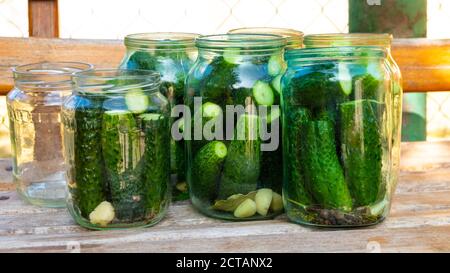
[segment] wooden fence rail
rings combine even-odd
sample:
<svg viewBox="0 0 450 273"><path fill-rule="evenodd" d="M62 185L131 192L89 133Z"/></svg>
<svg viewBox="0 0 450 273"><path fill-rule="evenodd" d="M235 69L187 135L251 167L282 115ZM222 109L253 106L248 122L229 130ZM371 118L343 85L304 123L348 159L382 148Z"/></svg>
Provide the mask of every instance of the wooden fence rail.
<svg viewBox="0 0 450 273"><path fill-rule="evenodd" d="M11 88L13 83L11 71L11 67L21 64L45 61L79 61L91 63L98 67L117 67L124 54L123 42L119 40L82 40L46 38L0 38L0 94L6 94ZM404 77L404 92L450 91L450 40L408 39L395 39L393 46L393 55L399 65Z"/></svg>

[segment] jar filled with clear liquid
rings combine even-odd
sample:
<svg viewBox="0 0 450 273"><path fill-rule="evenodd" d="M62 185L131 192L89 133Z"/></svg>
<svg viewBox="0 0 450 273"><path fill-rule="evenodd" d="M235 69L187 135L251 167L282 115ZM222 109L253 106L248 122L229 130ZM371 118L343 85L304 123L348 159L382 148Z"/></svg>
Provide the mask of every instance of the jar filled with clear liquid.
<svg viewBox="0 0 450 273"><path fill-rule="evenodd" d="M46 63L29 64L20 66L13 69L14 81L14 88L7 96L7 104L10 126L10 132L13 157L13 176L19 195L32 204L49 207L65 207L66 183L65 175L66 167L64 162L62 144L61 106L65 98L72 93L72 86L71 77L73 73L91 69L92 65L81 63L64 62Z"/></svg>

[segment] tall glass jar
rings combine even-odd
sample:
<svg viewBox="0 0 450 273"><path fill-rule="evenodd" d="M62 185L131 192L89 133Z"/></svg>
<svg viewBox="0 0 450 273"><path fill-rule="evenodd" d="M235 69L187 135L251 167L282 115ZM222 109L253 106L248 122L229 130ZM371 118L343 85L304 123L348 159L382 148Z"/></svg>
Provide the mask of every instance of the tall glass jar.
<svg viewBox="0 0 450 273"><path fill-rule="evenodd" d="M393 86L392 99L394 131L393 143L392 147L393 151L393 163L392 167L394 168L393 175L398 174L400 162L401 127L402 119L402 102L403 98L402 79L401 72L391 53L391 46L393 38L392 34L360 33L352 33L348 34L317 34L305 36L304 43L306 48L331 47L354 46L377 46L385 48L387 53L387 62L392 75L392 82ZM396 185L398 181L398 177L394 176L392 185Z"/></svg>
<svg viewBox="0 0 450 273"><path fill-rule="evenodd" d="M73 78L75 85L74 94L65 101L63 109L65 158L70 168L67 172L69 193L68 208L74 219L82 226L93 229L105 229L150 226L160 221L166 212L170 196L168 188L170 180L170 152L168 148L170 143L170 109L168 100L159 92L160 76L157 72L142 70L94 70L75 74Z"/></svg>
<svg viewBox="0 0 450 273"><path fill-rule="evenodd" d="M293 50L286 53L288 68L283 80L283 95L282 99L284 170L283 198L288 217L294 222L307 225L341 227L365 226L378 223L387 216L395 188L392 178L396 170L392 168L392 142L399 125L392 122L394 108L392 104L393 78L387 59L389 54L383 47L334 47Z"/></svg>
<svg viewBox="0 0 450 273"><path fill-rule="evenodd" d="M153 70L160 73L162 82L161 91L169 100L172 106L183 104L184 88L185 79L197 56L197 50L195 46L195 39L199 34L185 33L172 33L144 33L127 35L125 39L126 53L120 66L123 69L134 69ZM189 195L185 175L185 161L184 140L175 141L174 138L171 142L171 166L173 182L173 200L176 201L189 199Z"/></svg>
<svg viewBox="0 0 450 273"><path fill-rule="evenodd" d="M292 29L282 28L260 27L247 27L245 28L239 28L230 30L228 33L233 34L267 34L278 35L283 37L287 39L287 44L285 48L287 50L294 49L298 49L303 47L303 43L304 33L300 31Z"/></svg>
<svg viewBox="0 0 450 273"><path fill-rule="evenodd" d="M13 178L20 196L34 205L50 207L65 207L65 194L66 182L64 175L66 168L63 157L62 142L61 106L64 99L71 94L72 88L71 75L75 72L91 69L92 65L81 63L64 62L50 63L46 62L19 66L13 69L13 73L15 84L14 88L7 96L7 104L10 126L10 132L13 156Z"/></svg>
<svg viewBox="0 0 450 273"><path fill-rule="evenodd" d="M191 119L185 119L184 130L192 134L185 135L187 149L188 179L192 203L200 211L209 216L231 220L251 220L271 218L283 211L281 199L282 156L279 138L280 90L279 79L285 68L283 56L286 39L275 35L245 34L225 34L199 37L196 43L199 50L199 57L188 75L186 89L185 104L189 107Z"/></svg>

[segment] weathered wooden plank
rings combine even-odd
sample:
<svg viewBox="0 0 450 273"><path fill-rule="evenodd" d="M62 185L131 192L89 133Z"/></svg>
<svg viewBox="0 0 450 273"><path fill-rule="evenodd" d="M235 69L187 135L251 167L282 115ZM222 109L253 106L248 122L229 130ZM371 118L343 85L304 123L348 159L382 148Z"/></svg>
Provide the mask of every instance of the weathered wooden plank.
<svg viewBox="0 0 450 273"><path fill-rule="evenodd" d="M20 64L44 61L77 61L88 62L100 67L116 67L119 63L124 54L124 47L121 40L83 40L61 39L23 38L0 38L0 94L4 94L11 89L12 83L10 68ZM393 46L393 54L401 69L404 77L404 88L406 92L450 91L450 40L410 39L395 39Z"/></svg>
<svg viewBox="0 0 450 273"><path fill-rule="evenodd" d="M21 64L32 63L47 61L73 61L84 62L93 64L98 68L113 68L118 66L125 52L124 50L123 41L117 40L83 40L61 39L31 38L0 38L0 95L5 94L11 90L13 83L11 68Z"/></svg>
<svg viewBox="0 0 450 273"><path fill-rule="evenodd" d="M238 223L221 223L215 226L199 226L180 229L155 227L150 229L101 232L85 232L69 234L51 234L15 235L5 236L0 251L4 252L13 251L29 251L50 252L67 250L68 246L79 245L82 251L87 252L185 252L322 252L350 252L371 250L379 247L382 252L417 251L427 252L438 251L450 251L450 225L423 224L416 227L406 227L402 225L393 228L389 228L389 221L375 227L363 229L349 229L337 230L305 228L282 220L273 221ZM431 222L436 217L428 217Z"/></svg>
<svg viewBox="0 0 450 273"><path fill-rule="evenodd" d="M393 45L392 54L399 65L403 75L403 84L405 92L417 92L440 91L450 91L450 39L440 40L433 40L422 38L416 39L395 39Z"/></svg>
<svg viewBox="0 0 450 273"><path fill-rule="evenodd" d="M12 182L13 182L12 169L12 160L8 158L9 159L0 159L0 194L2 190L3 191L6 191L13 190L15 187Z"/></svg>
<svg viewBox="0 0 450 273"><path fill-rule="evenodd" d="M325 251L340 252L358 252L371 251L394 252L450 252L450 155L448 154L450 143L428 143L403 143L402 171L393 204L390 217L380 225L363 229L350 229L338 230L306 228L288 222L285 215L269 221L236 223L207 218L201 215L187 202L176 203L170 207L167 215L161 223L148 229L122 230L103 232L88 231L76 225L65 209L48 209L28 205L21 201L14 191L0 191L0 252L44 252L67 251L80 247L82 252L138 252L241 252L321 252Z"/></svg>
<svg viewBox="0 0 450 273"><path fill-rule="evenodd" d="M33 37L51 38L59 36L59 29L58 6L58 0L28 0L29 22L29 35Z"/></svg>

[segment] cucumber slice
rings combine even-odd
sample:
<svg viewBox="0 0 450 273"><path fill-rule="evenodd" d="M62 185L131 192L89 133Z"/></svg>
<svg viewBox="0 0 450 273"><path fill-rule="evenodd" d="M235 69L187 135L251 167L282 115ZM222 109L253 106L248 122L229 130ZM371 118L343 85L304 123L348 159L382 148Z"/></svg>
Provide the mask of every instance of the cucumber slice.
<svg viewBox="0 0 450 273"><path fill-rule="evenodd" d="M210 102L207 102L202 105L203 118L204 117L209 118L213 118L217 117L221 114L222 110L220 106L214 103Z"/></svg>
<svg viewBox="0 0 450 273"><path fill-rule="evenodd" d="M276 91L280 94L281 94L281 81L283 74L281 74L279 75L272 80L271 84L273 88Z"/></svg>
<svg viewBox="0 0 450 273"><path fill-rule="evenodd" d="M284 65L283 60L280 56L276 55L274 55L270 57L268 64L268 72L270 76L276 76L282 73L284 69Z"/></svg>
<svg viewBox="0 0 450 273"><path fill-rule="evenodd" d="M225 158L227 154L227 147L224 143L220 142L216 142L214 146L214 151L216 156L221 159Z"/></svg>
<svg viewBox="0 0 450 273"><path fill-rule="evenodd" d="M225 61L231 64L237 64L241 62L242 62L243 58L240 52L240 49L238 48L228 48L224 50L223 57Z"/></svg>
<svg viewBox="0 0 450 273"><path fill-rule="evenodd" d="M340 86L344 94L349 95L351 94L352 90L352 77L350 71L348 67L345 63L339 63L338 68L338 78Z"/></svg>
<svg viewBox="0 0 450 273"><path fill-rule="evenodd" d="M135 113L140 113L144 112L148 109L149 105L149 99L147 95L140 89L136 89L128 92L125 96L125 102L129 110Z"/></svg>
<svg viewBox="0 0 450 273"><path fill-rule="evenodd" d="M274 99L274 94L270 85L266 83L261 81L257 81L253 87L253 95L256 102L260 105L270 106L274 103L275 97Z"/></svg>

